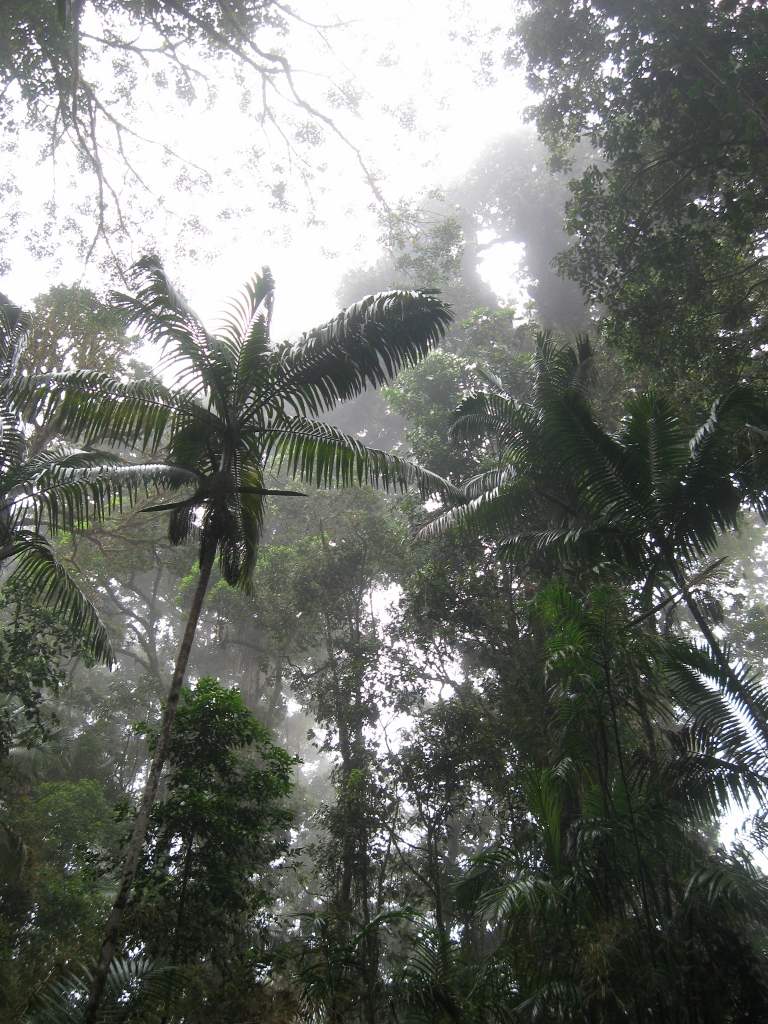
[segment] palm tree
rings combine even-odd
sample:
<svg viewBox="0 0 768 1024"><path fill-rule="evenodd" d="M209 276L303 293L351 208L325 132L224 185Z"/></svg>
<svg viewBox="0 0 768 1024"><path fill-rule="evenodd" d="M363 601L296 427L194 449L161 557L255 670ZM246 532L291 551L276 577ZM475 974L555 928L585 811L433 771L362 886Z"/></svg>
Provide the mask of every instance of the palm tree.
<svg viewBox="0 0 768 1024"><path fill-rule="evenodd" d="M193 480L191 496L150 507L169 511L169 539L176 545L194 533L199 534L199 575L170 687L154 753L84 1017L85 1024L94 1024L168 748L177 703L216 554L225 581L248 591L256 558L267 496L297 493L265 486L265 474L272 467L320 486L368 483L389 488L417 482L424 493L451 490L444 481L396 457L371 449L317 418L338 404L386 381L427 354L443 336L452 314L435 294L399 290L368 297L294 343L273 346L269 336L275 284L267 267L249 282L240 298L233 302L218 334L210 333L168 279L158 258L149 255L136 264L137 296L117 295L116 303L149 340L164 346L165 368L176 372L173 388L151 381L124 384L98 372L82 371L26 382L15 397L28 413L54 418L60 431L90 444L105 441L156 452L164 441L167 467Z"/></svg>
<svg viewBox="0 0 768 1024"><path fill-rule="evenodd" d="M516 792L525 811L519 827L478 865L464 888L464 898L477 898L482 927L497 932L487 960L472 972L473 990L458 1005L486 1007L499 1000L497 1019L518 1016L551 1020L733 1020L735 1007L745 1002L744 1019L763 1019L768 1001L763 969L751 942L759 947L768 915L766 880L749 866L703 838L716 824L728 800L746 809L750 798L766 799L768 757L735 710L711 684L720 674L719 666L689 638L634 629L623 591L613 585L595 583L581 600L562 585L551 586L536 598L536 608L549 628L544 668L551 725L551 746L541 761L518 767Z"/></svg>
<svg viewBox="0 0 768 1024"><path fill-rule="evenodd" d="M111 453L83 450L54 440L30 458L30 444L9 397L22 380L16 377L16 367L32 324L31 317L0 295L0 566L13 565L10 579L21 584L26 591L49 605L96 659L112 665L113 656L108 634L96 610L58 560L43 527L50 530L83 528L92 518L101 519L124 499L132 501L149 486L177 487L188 479L184 471L158 465L130 466Z"/></svg>
<svg viewBox="0 0 768 1024"><path fill-rule="evenodd" d="M494 440L498 456L498 467L467 482L463 502L435 519L424 532L436 534L459 523L499 540L499 553L509 558L538 555L580 567L615 567L623 580L635 586L639 622L683 599L721 669L719 684L739 704L768 744L768 699L744 671L735 669L708 622L706 604L695 592L720 562L701 567L700 560L713 552L722 533L737 527L745 505L765 516L768 511L768 402L765 395L743 386L734 389L714 406L711 415L692 440L687 438L673 409L663 396L648 393L628 401L619 431L611 433L595 420L588 400L595 366L588 338L581 338L576 346L558 349L549 338L541 337L535 358L532 401L522 403L508 393L500 380L486 373L486 390L468 397L457 411L453 431L460 436Z"/></svg>

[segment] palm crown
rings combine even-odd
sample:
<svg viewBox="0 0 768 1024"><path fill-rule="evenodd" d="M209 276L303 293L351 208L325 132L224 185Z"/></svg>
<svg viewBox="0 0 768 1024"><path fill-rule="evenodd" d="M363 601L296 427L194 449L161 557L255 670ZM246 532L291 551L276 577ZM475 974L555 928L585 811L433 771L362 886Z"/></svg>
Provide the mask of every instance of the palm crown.
<svg viewBox="0 0 768 1024"><path fill-rule="evenodd" d="M275 284L267 267L248 284L239 300L233 301L219 333L211 333L170 283L157 257L145 257L137 266L139 288L135 297L116 295L117 303L148 340L164 345L166 366L176 369L175 386L170 388L149 380L125 384L98 372L82 371L27 384L23 401L28 410L56 416L61 430L91 443L106 441L155 451L163 443L165 460L194 490L188 498L151 507L170 510L169 536L176 544L199 527L202 559L207 549L219 550L221 570L227 582L247 589L255 560L267 495L289 493L265 486L265 472L272 466L319 485L359 483L404 487L414 480L424 491L447 490L443 480L394 456L373 450L316 417L367 388L387 382L403 367L419 360L440 340L452 316L436 295L398 290L368 297L294 343L273 346L269 336Z"/></svg>
<svg viewBox="0 0 768 1024"><path fill-rule="evenodd" d="M576 347L560 349L543 336L535 358L532 401L523 403L509 394L499 379L486 374L486 390L469 396L457 410L453 431L460 436L495 439L498 467L467 482L463 502L434 521L427 530L436 533L454 523L464 523L501 539L500 549L511 556L534 551L545 551L589 564L617 562L637 580L655 586L671 575L677 584L689 563L713 550L722 532L736 526L745 503L764 515L768 509L768 451L765 445L768 405L764 396L746 387L736 388L714 405L710 418L689 441L666 398L651 392L628 401L618 432L610 433L595 418L588 399L594 375L594 360L588 338L581 339Z"/></svg>
<svg viewBox="0 0 768 1024"><path fill-rule="evenodd" d="M513 559L534 553L559 558L572 568L619 567L621 579L632 583L631 598L639 607L638 623L674 601L684 599L720 667L719 685L736 701L768 743L768 697L744 669L734 669L711 627L705 604L695 592L718 563L701 568L700 560L713 551L722 533L737 526L743 507L752 507L765 517L768 507L768 402L765 395L745 386L735 388L715 404L708 420L689 441L672 409L662 396L647 393L631 400L617 433L608 432L595 418L588 399L595 366L588 338L581 339L575 348L558 349L548 338L541 338L536 355L532 401L524 403L507 393L501 381L488 375L486 391L469 396L458 409L453 431L463 436L495 440L499 467L468 482L462 502L433 521L425 532L439 532L459 523L498 539L500 553Z"/></svg>

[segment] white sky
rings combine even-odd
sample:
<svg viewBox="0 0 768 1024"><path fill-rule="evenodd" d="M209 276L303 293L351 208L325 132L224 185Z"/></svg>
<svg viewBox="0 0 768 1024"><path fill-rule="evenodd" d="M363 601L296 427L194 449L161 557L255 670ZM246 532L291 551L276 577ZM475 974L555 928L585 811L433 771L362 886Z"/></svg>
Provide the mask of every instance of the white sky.
<svg viewBox="0 0 768 1024"><path fill-rule="evenodd" d="M329 139L308 154L311 161L328 167L311 182L317 225L306 226L310 200L298 169L288 167L284 147L275 134L267 142L253 119L239 110L240 92L223 66L212 69L219 96L208 110L203 99L187 107L139 80L133 96L143 97L129 123L138 133L167 144L212 172L212 187L200 195L173 188L179 165L164 166L158 146L141 146L133 164L164 205L127 186L124 194L135 221L131 258L150 248L159 251L178 286L205 318L215 317L227 296L264 263L270 264L278 284L274 336L292 336L336 312L334 293L344 271L376 259L380 229L372 196L353 153L338 140ZM346 0L304 0L294 9L318 25L340 20L346 25L324 33L296 24L282 44L295 69L297 86L309 101L331 114L377 174L381 190L391 205L452 182L466 170L493 138L518 127L527 99L520 74L502 68L500 61L511 19L509 3L455 0L388 0L387 4ZM98 288L110 283L94 259L87 269L69 246L58 244L45 259L29 253L23 236L41 222L39 212L55 188L61 222L82 200L82 175L61 153L54 174L50 162L35 167L35 140L26 139L13 159L23 185L16 236L10 246L12 271L0 280L0 289L23 304L55 282L81 280ZM515 290L510 282L520 254L500 248L485 265L488 276L501 293ZM361 97L358 116L328 106L328 89L350 82ZM265 184L285 178L292 211L273 210ZM495 57L494 83L481 75L484 53ZM206 234L191 235L184 222L195 214L206 227ZM254 145L264 152L255 167L246 161ZM108 77L101 68L87 68L90 77Z"/></svg>

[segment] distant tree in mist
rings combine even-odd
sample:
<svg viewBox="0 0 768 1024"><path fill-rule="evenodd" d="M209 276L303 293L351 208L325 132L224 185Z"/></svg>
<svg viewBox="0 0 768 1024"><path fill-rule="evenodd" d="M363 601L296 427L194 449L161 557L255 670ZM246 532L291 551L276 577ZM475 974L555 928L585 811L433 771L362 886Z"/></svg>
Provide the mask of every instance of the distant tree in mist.
<svg viewBox="0 0 768 1024"><path fill-rule="evenodd" d="M768 224L768 117L766 113L768 70L768 12L763 4L703 0L683 5L666 0L636 2L532 3L518 19L509 60L526 68L528 84L537 97L531 114L556 163L567 168L586 142L593 153L571 183L567 228L574 242L558 259L559 268L605 309L604 329L608 339L653 374L663 386L684 396L694 420L704 414L714 396L746 375L764 381L768 300L765 247Z"/></svg>

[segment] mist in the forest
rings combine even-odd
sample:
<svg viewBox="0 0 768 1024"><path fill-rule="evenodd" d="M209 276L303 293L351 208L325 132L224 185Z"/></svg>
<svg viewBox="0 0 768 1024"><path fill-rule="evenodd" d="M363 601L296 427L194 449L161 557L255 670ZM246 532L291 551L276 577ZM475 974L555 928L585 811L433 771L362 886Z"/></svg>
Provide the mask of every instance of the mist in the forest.
<svg viewBox="0 0 768 1024"><path fill-rule="evenodd" d="M334 0L296 7L266 1L8 0L0 19L0 1024L507 1024L510 1020L710 1024L768 1021L768 689L766 309L766 11L755 3L493 4L394 1L386 9Z"/></svg>

